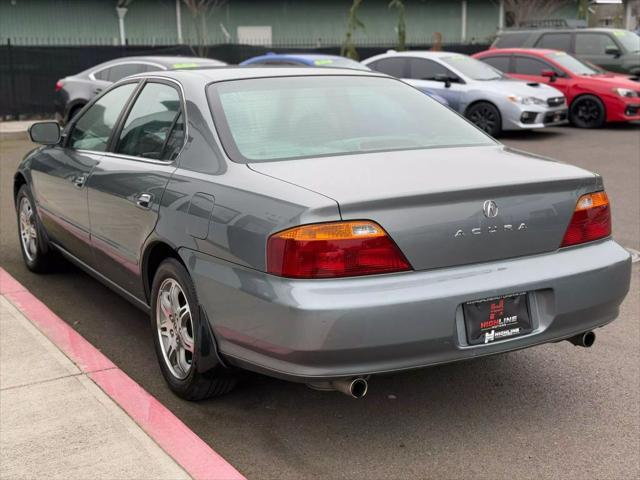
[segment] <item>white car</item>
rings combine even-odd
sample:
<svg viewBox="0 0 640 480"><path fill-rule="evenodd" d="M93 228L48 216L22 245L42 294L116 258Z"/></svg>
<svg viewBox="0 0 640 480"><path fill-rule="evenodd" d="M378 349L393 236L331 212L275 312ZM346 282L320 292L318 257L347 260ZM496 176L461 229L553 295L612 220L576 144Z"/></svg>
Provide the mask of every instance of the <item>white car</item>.
<svg viewBox="0 0 640 480"><path fill-rule="evenodd" d="M559 90L544 84L511 79L489 65L466 55L449 52L411 51L403 52L387 51L389 52L366 59L362 63L372 69L401 79L418 89L431 91L445 98L448 102L450 107L462 114L480 128L493 136L497 136L504 130L534 129L564 124L568 122L567 104L564 96Z"/></svg>

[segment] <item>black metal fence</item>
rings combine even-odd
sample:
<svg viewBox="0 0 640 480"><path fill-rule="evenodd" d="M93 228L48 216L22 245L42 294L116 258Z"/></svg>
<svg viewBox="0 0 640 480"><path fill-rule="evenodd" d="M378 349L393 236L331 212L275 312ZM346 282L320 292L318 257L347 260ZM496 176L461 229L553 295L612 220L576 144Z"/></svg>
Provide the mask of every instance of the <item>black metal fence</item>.
<svg viewBox="0 0 640 480"><path fill-rule="evenodd" d="M0 46L0 118L24 118L35 115L45 115L53 113L53 99L56 80L77 73L105 61L125 56L144 55L197 55L190 46L182 45L157 47L141 46L16 46L8 42ZM236 64L248 58L268 52L298 52L340 54L340 46L310 46L293 42L290 44L270 47L232 44L213 45L206 49L206 56L224 61L230 64ZM447 44L441 49L460 53L471 54L489 48L484 44ZM362 59L384 52L393 46L373 43L356 47ZM431 49L431 44L410 44L409 49Z"/></svg>

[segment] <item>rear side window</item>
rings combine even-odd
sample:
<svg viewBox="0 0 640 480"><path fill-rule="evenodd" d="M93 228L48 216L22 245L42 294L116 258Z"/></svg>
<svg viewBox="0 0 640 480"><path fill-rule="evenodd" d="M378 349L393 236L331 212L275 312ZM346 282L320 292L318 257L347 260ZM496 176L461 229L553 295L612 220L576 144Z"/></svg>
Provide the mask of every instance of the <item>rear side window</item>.
<svg viewBox="0 0 640 480"><path fill-rule="evenodd" d="M551 69L550 65L540 60L534 58L521 56L516 56L515 61L513 73L524 75L540 76L542 71Z"/></svg>
<svg viewBox="0 0 640 480"><path fill-rule="evenodd" d="M407 68L408 59L397 57L392 58L385 58L368 65L372 69L386 74L392 76L399 78L404 78L408 75Z"/></svg>
<svg viewBox="0 0 640 480"><path fill-rule="evenodd" d="M430 80L435 79L437 75L446 75L450 77L458 77L444 66L436 62L426 59L412 58L410 61L410 69L409 78L415 79Z"/></svg>
<svg viewBox="0 0 640 480"><path fill-rule="evenodd" d="M501 71L508 74L510 67L510 56L492 56L490 57L486 57L480 58L480 60Z"/></svg>
<svg viewBox="0 0 640 480"><path fill-rule="evenodd" d="M137 83L129 83L111 90L95 102L77 121L73 127L68 144L69 148L97 151L105 151L109 138L117 120L124 106L137 86Z"/></svg>
<svg viewBox="0 0 640 480"><path fill-rule="evenodd" d="M614 42L612 38L605 34L595 33L577 33L576 38L575 53L579 55L605 55L607 47L617 47L616 43Z"/></svg>
<svg viewBox="0 0 640 480"><path fill-rule="evenodd" d="M115 65L113 66L94 73L94 77L97 79L107 81L114 83L130 75L152 71L161 69L152 65L137 63L133 64L129 63L127 64Z"/></svg>
<svg viewBox="0 0 640 480"><path fill-rule="evenodd" d="M498 38L492 47L499 48L514 48L523 46L528 38L530 34L527 32L514 32L510 33L502 33Z"/></svg>
<svg viewBox="0 0 640 480"><path fill-rule="evenodd" d="M120 134L116 152L121 154L159 160L172 160L181 147L184 136L184 129L183 124L180 120L181 116L180 97L178 91L171 86L160 83L147 83L139 95L129 113Z"/></svg>
<svg viewBox="0 0 640 480"><path fill-rule="evenodd" d="M569 51L571 47L571 33L547 33L543 34L536 44L536 48L541 48L554 49L564 51Z"/></svg>

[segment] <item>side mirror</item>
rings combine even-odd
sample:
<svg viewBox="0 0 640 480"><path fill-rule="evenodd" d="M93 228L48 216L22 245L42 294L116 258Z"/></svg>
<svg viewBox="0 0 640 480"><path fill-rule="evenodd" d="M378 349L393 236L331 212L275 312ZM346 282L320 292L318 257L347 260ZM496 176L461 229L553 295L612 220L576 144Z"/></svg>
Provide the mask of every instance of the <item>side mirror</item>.
<svg viewBox="0 0 640 480"><path fill-rule="evenodd" d="M620 49L616 46L607 46L605 50L605 52L607 55L611 55L617 58L618 57L622 54L621 53Z"/></svg>
<svg viewBox="0 0 640 480"><path fill-rule="evenodd" d="M558 76L556 72L552 70L545 70L541 71L541 76L549 78L550 83L551 82L555 82L555 81L557 77Z"/></svg>
<svg viewBox="0 0 640 480"><path fill-rule="evenodd" d="M446 74L438 74L434 76L435 81L444 82L445 86L445 88L449 88L451 86L452 80L450 76Z"/></svg>
<svg viewBox="0 0 640 480"><path fill-rule="evenodd" d="M54 121L45 121L32 124L28 130L29 136L32 142L47 145L55 145L59 143L61 136L60 125Z"/></svg>

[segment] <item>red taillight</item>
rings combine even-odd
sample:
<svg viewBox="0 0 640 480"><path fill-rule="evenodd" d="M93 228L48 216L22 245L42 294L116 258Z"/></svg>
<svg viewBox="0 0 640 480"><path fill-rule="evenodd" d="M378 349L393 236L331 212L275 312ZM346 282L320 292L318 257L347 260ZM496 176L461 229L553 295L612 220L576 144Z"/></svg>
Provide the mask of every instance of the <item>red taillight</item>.
<svg viewBox="0 0 640 480"><path fill-rule="evenodd" d="M63 85L64 87L64 82L62 80L58 80L55 85L55 91L57 92L62 89Z"/></svg>
<svg viewBox="0 0 640 480"><path fill-rule="evenodd" d="M606 192L597 192L584 195L580 197L576 205L572 218L561 245L563 247L579 244L607 237L611 234L611 222L610 205Z"/></svg>
<svg viewBox="0 0 640 480"><path fill-rule="evenodd" d="M405 271L410 270L411 266L397 246L380 226L370 221L349 221L308 225L294 228L273 235L268 239L267 252L267 269L269 273L280 276L294 278L333 278Z"/></svg>

